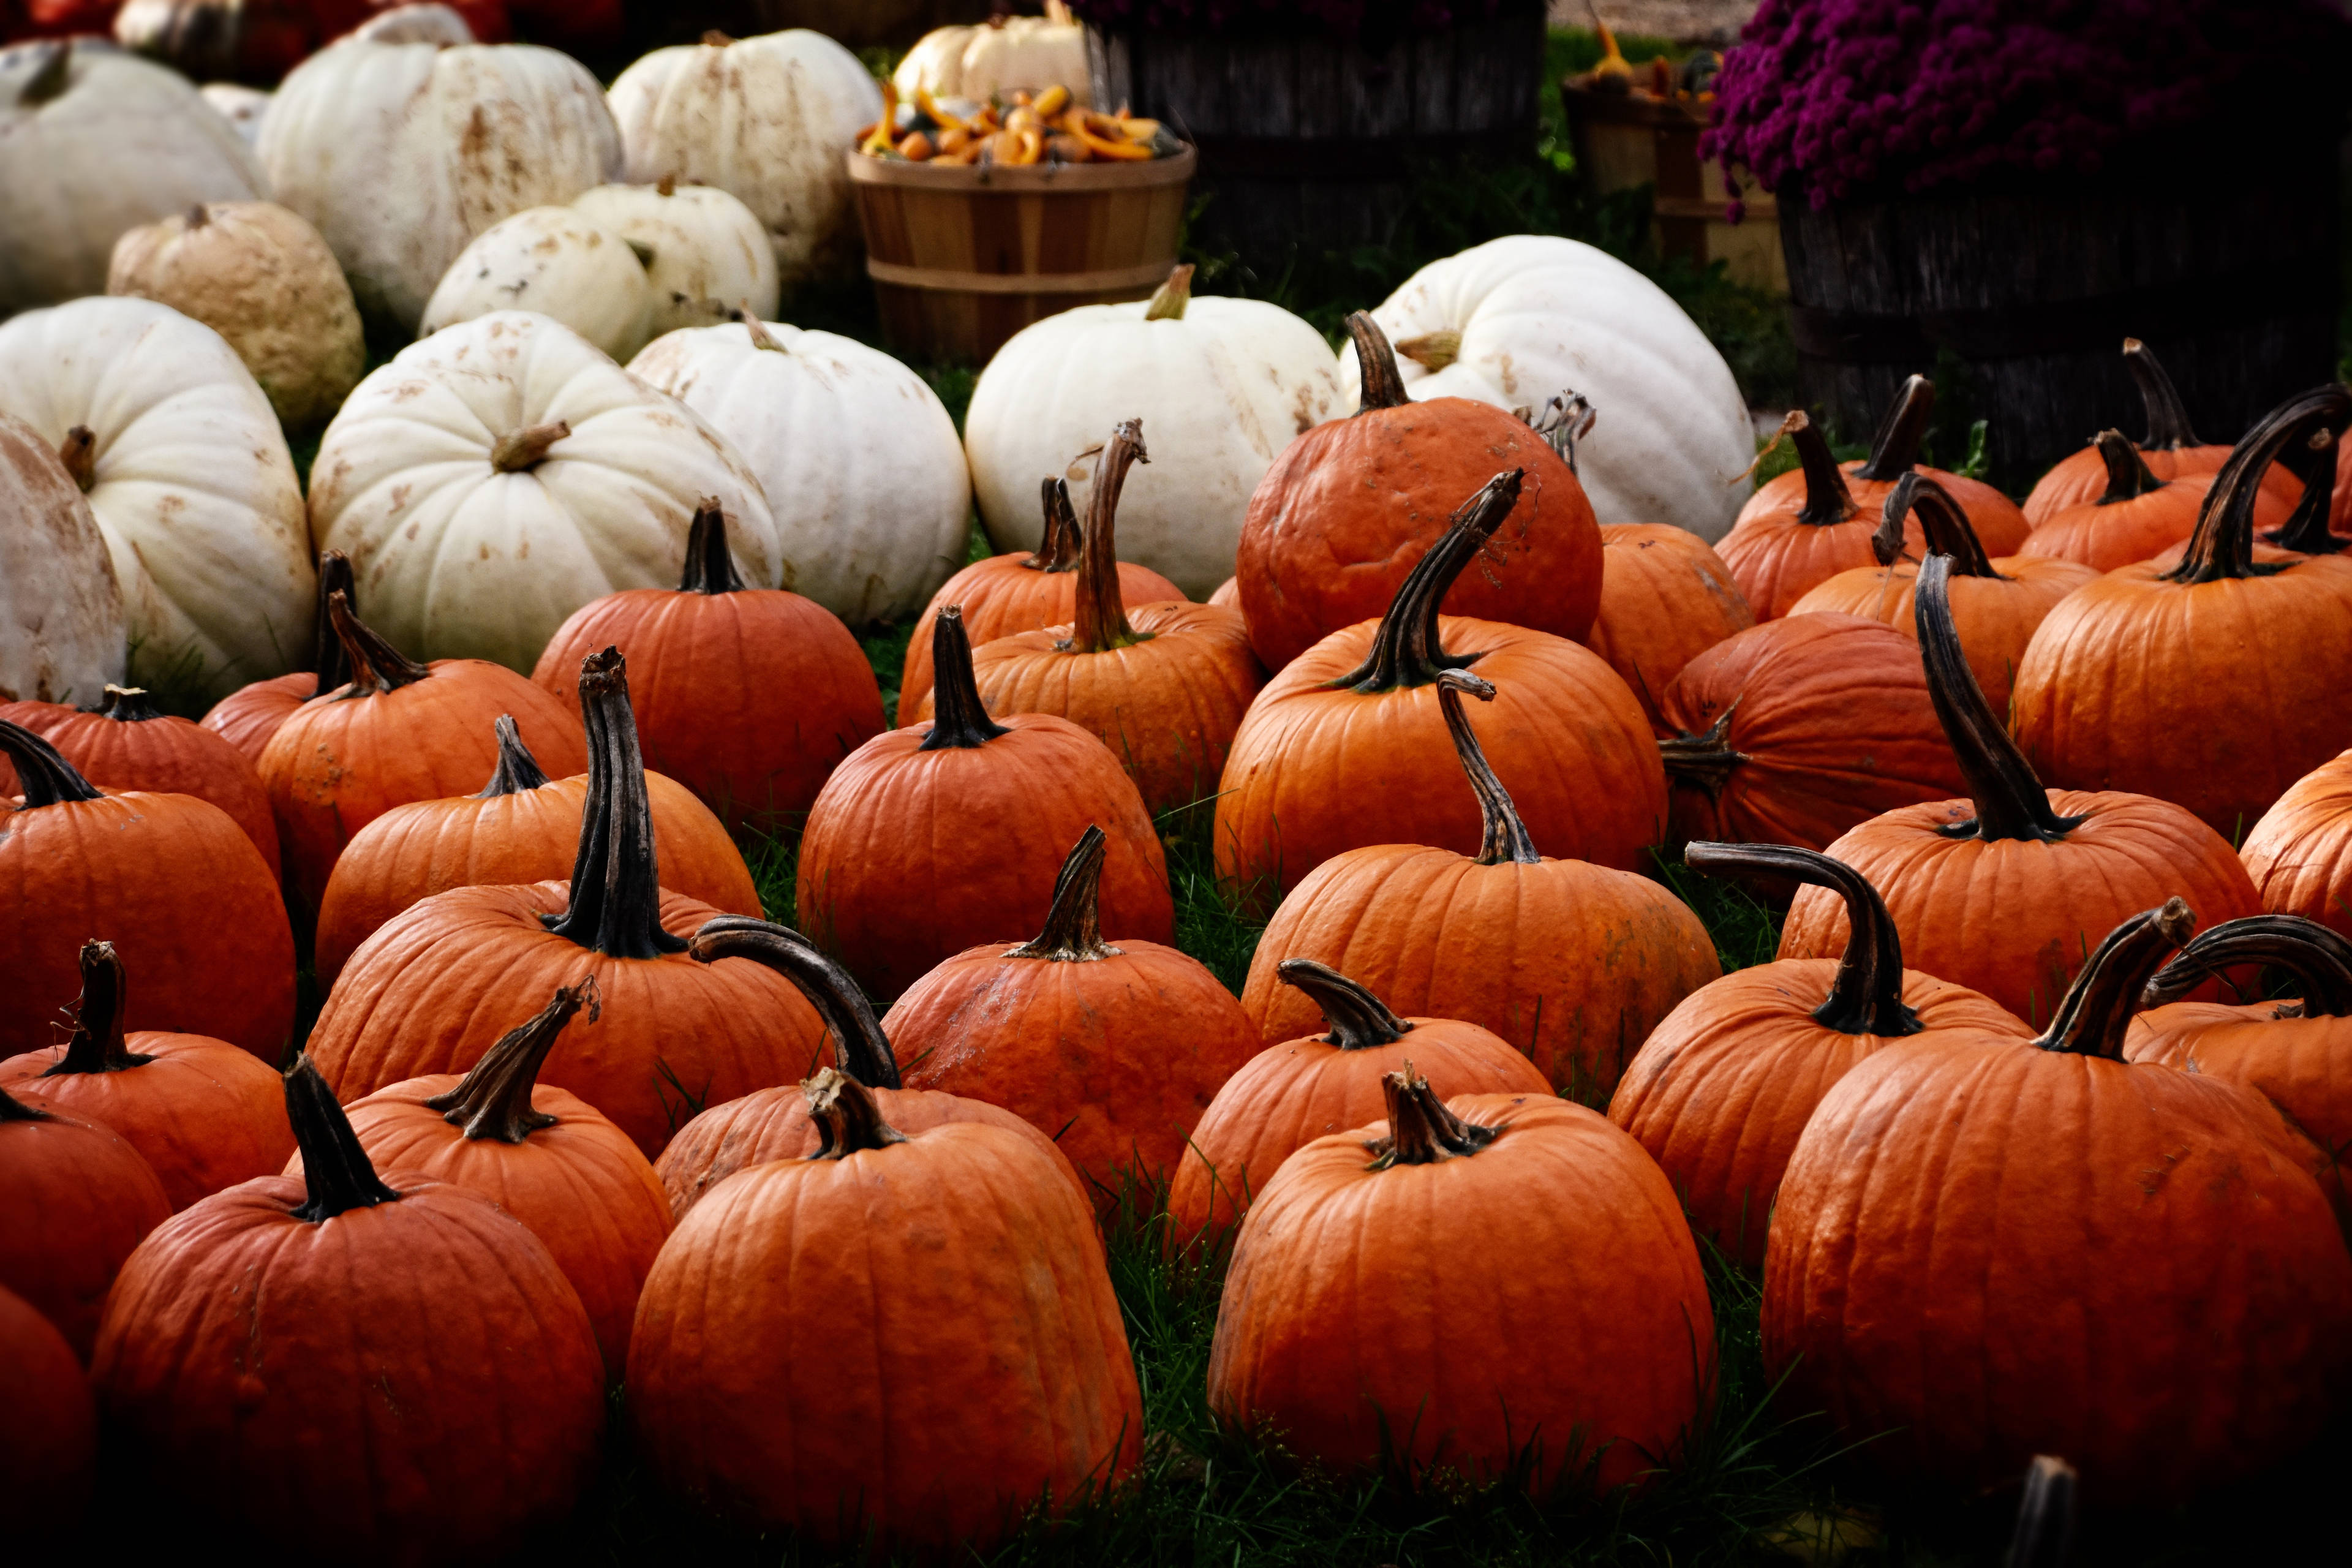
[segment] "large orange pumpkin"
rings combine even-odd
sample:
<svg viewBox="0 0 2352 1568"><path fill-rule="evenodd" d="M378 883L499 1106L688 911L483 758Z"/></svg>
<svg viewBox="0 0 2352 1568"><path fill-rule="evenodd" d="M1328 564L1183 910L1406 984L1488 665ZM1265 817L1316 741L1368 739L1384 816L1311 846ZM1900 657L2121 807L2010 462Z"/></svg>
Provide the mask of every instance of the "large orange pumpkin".
<svg viewBox="0 0 2352 1568"><path fill-rule="evenodd" d="M2091 566L2102 574L2154 558L2188 540L2195 530L2200 512L2218 477L2212 472L2183 475L2168 480L2158 479L2121 432L2109 430L2100 433L2094 446L2108 465L2108 485L2099 496L2051 512L2019 550L2021 556L2073 561ZM2265 531L2288 521L2292 509L2266 489L2255 498L2255 527Z"/></svg>
<svg viewBox="0 0 2352 1568"><path fill-rule="evenodd" d="M1915 967L1984 994L2036 1026L2047 1021L2099 936L2133 913L2179 895L2201 921L2228 921L2260 910L2257 890L2230 845L2189 811L2162 800L2118 792L2046 792L1971 677L1954 624L1949 557L1931 556L1917 579L1919 649L1932 698L1965 783L1965 797L1905 806L1855 826L1829 847L1829 853L1868 878L1889 907L1905 952ZM1781 959L1832 957L1847 945L1845 910L1826 891L1806 890L1791 905L1779 949Z"/></svg>
<svg viewBox="0 0 2352 1568"><path fill-rule="evenodd" d="M93 1483L98 1445L97 1412L80 1361L58 1329L20 1295L0 1287L0 1405L9 1415L0 1426L0 1503L26 1544L63 1546L73 1538Z"/></svg>
<svg viewBox="0 0 2352 1568"><path fill-rule="evenodd" d="M1628 1067L1608 1107L1610 1118L1641 1142L1674 1183L1697 1233L1748 1268L1761 1265L1774 1197L1791 1152L1809 1118L1829 1089L1860 1061L1905 1038L1977 1040L2030 1037L2029 1027L1989 997L1911 966L1890 911L1865 875L1833 857L1788 847L1692 844L1685 852L1688 865L1708 873L1747 872L1790 879L1839 901L1848 916L1843 951L1833 958L1783 959L1730 973L1693 994L1653 1032Z"/></svg>
<svg viewBox="0 0 2352 1568"><path fill-rule="evenodd" d="M322 551L318 561L318 592L313 646L307 669L252 682L219 700L200 721L236 747L257 770L271 737L285 720L307 700L331 693L350 681L352 671L328 610L331 595L341 592L355 605L355 587L350 560L341 551Z"/></svg>
<svg viewBox="0 0 2352 1568"><path fill-rule="evenodd" d="M633 588L591 601L562 624L538 659L531 679L558 700L569 699L583 657L617 645L635 670L637 721L648 766L692 790L730 828L748 826L768 830L798 825L834 766L884 727L879 688L858 642L838 618L815 602L788 591L746 589L730 552L725 517L715 501L705 501L690 524L684 576L677 591Z"/></svg>
<svg viewBox="0 0 2352 1568"><path fill-rule="evenodd" d="M2247 834L2240 854L2261 895L2263 908L2273 913L2301 915L2352 937L2352 750L2347 750L2310 772L2288 788Z"/></svg>
<svg viewBox="0 0 2352 1568"><path fill-rule="evenodd" d="M172 1216L170 1202L157 1175L129 1142L107 1127L26 1103L0 1089L0 1287L22 1296L52 1322L85 1362L90 1353L106 1297L121 1265L146 1234Z"/></svg>
<svg viewBox="0 0 2352 1568"><path fill-rule="evenodd" d="M1695 656L1725 638L1755 624L1756 616L1720 556L1696 534L1670 524L1603 525L1602 591L1599 611L1583 641L1627 682L1654 728L1660 723L1659 699L1666 686Z"/></svg>
<svg viewBox="0 0 2352 1568"><path fill-rule="evenodd" d="M1436 595L1454 616L1506 623L1573 640L1586 636L1601 595L1601 540L1591 508L1570 464L1520 419L1497 407L1458 397L1410 400L1387 339L1369 314L1357 312L1348 321L1362 371L1361 402L1353 417L1324 423L1302 433L1277 457L1252 495L1237 551L1235 577L1251 642L1266 668L1277 672L1325 638L1382 614L1444 536L1461 499L1501 471L1521 469L1527 478L1490 531L1489 569L1455 584L1450 575Z"/></svg>
<svg viewBox="0 0 2352 1568"><path fill-rule="evenodd" d="M2300 1142L2255 1093L2215 1078L2116 1059L2144 982L2193 923L2178 900L2129 920L2104 941L2042 1037L1999 1044L1909 1042L1875 1053L1832 1088L1804 1129L1782 1182L1768 1246L1761 1329L1766 1366L1858 1441L1862 1459L1895 1478L1971 1490L2013 1479L2034 1454L2063 1451L2080 1467L2086 1500L2166 1507L2273 1464L2319 1433L2352 1384L2352 1263Z"/></svg>

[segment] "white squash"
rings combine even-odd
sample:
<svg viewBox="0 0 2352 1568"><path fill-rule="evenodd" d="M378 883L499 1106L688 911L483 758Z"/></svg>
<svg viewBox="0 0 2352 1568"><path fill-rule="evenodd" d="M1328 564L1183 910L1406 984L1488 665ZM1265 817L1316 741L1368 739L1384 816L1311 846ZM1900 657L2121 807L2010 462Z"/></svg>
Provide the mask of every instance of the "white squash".
<svg viewBox="0 0 2352 1568"><path fill-rule="evenodd" d="M325 434L312 468L310 513L318 545L349 554L368 622L414 658L483 658L528 673L556 628L585 602L624 588L676 588L683 569L687 532L699 498L718 497L743 578L754 586L775 586L781 574L776 530L759 481L730 444L679 402L640 383L574 331L541 314L505 310L457 324L410 346L361 384Z"/></svg>
<svg viewBox="0 0 2352 1568"><path fill-rule="evenodd" d="M20 315L0 325L0 409L24 420L67 458L106 538L121 587L131 646L130 674L144 687L208 699L293 668L311 647L316 578L302 498L285 438L268 398L231 346L214 330L153 300L100 296Z"/></svg>
<svg viewBox="0 0 2352 1568"><path fill-rule="evenodd" d="M292 430L314 430L327 422L360 378L365 364L364 339L350 288L321 237L299 216L271 202L205 204L125 233L116 244L106 292L158 300L212 328L228 342L267 395L281 423Z"/></svg>
<svg viewBox="0 0 2352 1568"><path fill-rule="evenodd" d="M1448 395L1540 411L1553 395L1570 390L1591 399L1598 422L1576 447L1580 479L1601 524L1672 523L1713 542L1729 529L1751 487L1740 478L1754 458L1755 438L1745 402L1723 357L1672 299L1639 272L1590 245L1554 237L1517 236L1495 240L1423 268L1370 314L1397 346L1409 395L1417 400ZM1349 407L1359 396L1360 382L1352 344L1341 355L1342 384Z"/></svg>
<svg viewBox="0 0 2352 1568"><path fill-rule="evenodd" d="M1320 333L1303 320L1264 300L1184 297L1190 268L1183 268L1152 301L1079 307L1026 326L1002 347L978 379L965 420L967 453L982 521L997 551L1035 548L1043 527L1036 497L1041 479L1067 470L1074 505L1085 515L1092 463L1077 460L1123 418L1140 417L1151 459L1128 475L1118 509L1118 553L1169 576L1192 599L1202 599L1230 575L1250 496L1272 461L1298 434L1353 406L1339 400L1337 359Z"/></svg>
<svg viewBox="0 0 2352 1568"><path fill-rule="evenodd" d="M888 355L847 338L777 324L730 324L671 332L650 346L628 367L633 374L683 401L735 444L762 479L778 530L784 563L782 585L814 600L854 626L915 615L964 558L971 491L951 416L921 377Z"/></svg>
<svg viewBox="0 0 2352 1568"><path fill-rule="evenodd" d="M267 194L261 170L245 142L184 77L98 40L82 38L29 43L0 51L0 314L102 292L112 247L121 232L199 202L253 199Z"/></svg>
<svg viewBox="0 0 2352 1568"><path fill-rule="evenodd" d="M631 357L649 341L656 299L644 262L629 244L569 206L542 206L514 214L477 236L457 258L427 302L419 325L420 336L504 309L532 311L562 321L616 361Z"/></svg>
<svg viewBox="0 0 2352 1568"><path fill-rule="evenodd" d="M571 205L590 221L629 242L638 251L654 292L652 335L715 323L743 309L762 320L775 315L780 300L780 282L774 252L759 220L738 198L713 186L681 184L667 179L652 185L607 184L585 192Z"/></svg>
<svg viewBox="0 0 2352 1568"><path fill-rule="evenodd" d="M266 110L271 95L261 89L232 82L210 82L200 88L200 96L227 121L243 142L250 148L257 138L261 118Z"/></svg>
<svg viewBox="0 0 2352 1568"><path fill-rule="evenodd" d="M618 174L621 142L593 78L570 57L535 46L373 42L353 36L314 55L288 76L266 113L257 148L277 199L316 226L343 267L363 315L404 332L413 331L428 297L470 239L515 212L562 203Z"/></svg>
<svg viewBox="0 0 2352 1568"><path fill-rule="evenodd" d="M127 631L122 604L106 542L81 493L48 443L26 423L0 413L0 702L21 700L95 703L108 683L126 679Z"/></svg>
<svg viewBox="0 0 2352 1568"><path fill-rule="evenodd" d="M458 10L444 4L422 3L393 6L379 11L351 31L347 37L375 43L430 43L445 45L467 45L478 41L471 28Z"/></svg>
<svg viewBox="0 0 2352 1568"><path fill-rule="evenodd" d="M1061 85L1081 104L1089 104L1089 70L1083 26L1036 16L1002 16L980 26L942 27L924 36L901 61L892 79L902 95L910 99L919 87L940 98L952 97L985 100L999 92Z"/></svg>
<svg viewBox="0 0 2352 1568"><path fill-rule="evenodd" d="M719 187L739 197L767 229L783 283L847 268L858 245L844 154L858 130L880 118L880 89L856 56L827 37L806 29L789 30L740 40L711 33L702 44L658 48L632 64L614 81L609 97L626 150L626 179L637 184L668 179Z"/></svg>

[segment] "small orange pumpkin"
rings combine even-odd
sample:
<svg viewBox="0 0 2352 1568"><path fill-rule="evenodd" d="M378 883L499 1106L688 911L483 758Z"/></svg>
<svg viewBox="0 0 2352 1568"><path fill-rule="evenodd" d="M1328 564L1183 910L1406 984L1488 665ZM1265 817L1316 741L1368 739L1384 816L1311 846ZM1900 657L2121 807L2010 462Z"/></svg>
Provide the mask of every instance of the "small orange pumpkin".
<svg viewBox="0 0 2352 1568"><path fill-rule="evenodd" d="M2268 912L2304 916L2352 938L2352 751L2347 751L2312 771L2289 787L2248 833L2240 853Z"/></svg>
<svg viewBox="0 0 2352 1568"><path fill-rule="evenodd" d="M100 1124L28 1104L0 1089L0 1286L23 1297L53 1323L85 1363L92 1350L106 1297L122 1264L146 1235L173 1215L168 1195L152 1168L124 1137Z"/></svg>
<svg viewBox="0 0 2352 1568"><path fill-rule="evenodd" d="M1698 653L1756 623L1756 616L1720 556L1697 536L1682 528L1662 524L1603 525L1602 589L1600 608L1584 642L1624 679L1656 729L1661 721L1659 697L1676 674Z"/></svg>
<svg viewBox="0 0 2352 1568"><path fill-rule="evenodd" d="M2156 557L2189 540L2218 475L2211 472L2185 475L2168 480L2157 479L2136 449L2118 431L2101 431L2094 445L2108 466L2108 485L2098 497L2053 511L2029 536L2019 553L2023 556L2079 562L2102 574ZM2274 528L2287 521L2291 510L2265 490L2256 497L2255 528Z"/></svg>

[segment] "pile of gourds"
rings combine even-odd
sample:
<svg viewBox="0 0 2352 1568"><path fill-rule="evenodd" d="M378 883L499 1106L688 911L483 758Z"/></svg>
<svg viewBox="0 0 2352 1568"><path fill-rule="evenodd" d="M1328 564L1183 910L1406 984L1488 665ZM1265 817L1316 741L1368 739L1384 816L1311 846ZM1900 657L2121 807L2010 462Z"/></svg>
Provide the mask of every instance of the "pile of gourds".
<svg viewBox="0 0 2352 1568"><path fill-rule="evenodd" d="M1076 100L1068 86L1055 84L1036 92L1016 88L1003 100L936 100L927 89L916 88L911 104L900 106L894 85L886 89L884 114L857 136L858 151L872 156L950 164L1023 165L1145 161L1176 154L1182 145L1156 121L1126 113L1109 114L1094 111Z"/></svg>

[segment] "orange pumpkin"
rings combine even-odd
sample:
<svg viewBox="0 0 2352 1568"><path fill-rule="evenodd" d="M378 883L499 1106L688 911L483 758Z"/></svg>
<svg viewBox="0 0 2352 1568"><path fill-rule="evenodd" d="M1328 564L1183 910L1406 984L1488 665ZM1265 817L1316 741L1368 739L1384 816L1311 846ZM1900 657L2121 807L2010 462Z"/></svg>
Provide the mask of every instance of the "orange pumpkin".
<svg viewBox="0 0 2352 1568"><path fill-rule="evenodd" d="M55 1325L81 1360L89 1360L108 1292L123 1261L148 1233L172 1216L171 1204L154 1171L126 1139L105 1126L26 1103L0 1089L0 1287L21 1296Z"/></svg>
<svg viewBox="0 0 2352 1568"><path fill-rule="evenodd" d="M2301 915L2352 937L2352 750L2326 762L2292 785L2249 831L2240 853L2260 893L2263 909L2273 913Z"/></svg>
<svg viewBox="0 0 2352 1568"><path fill-rule="evenodd" d="M87 1379L72 1347L43 1314L16 1292L0 1288L0 1407L10 1414L0 1425L0 1506L8 1510L12 1531L24 1531L24 1544L66 1543L77 1528L92 1487L98 1447L97 1414Z"/></svg>
<svg viewBox="0 0 2352 1568"><path fill-rule="evenodd" d="M351 666L329 614L329 599L338 592L355 603L353 575L348 557L341 551L322 551L318 561L318 595L310 668L253 682L222 699L205 716L200 723L230 742L257 770L268 742L279 725L307 700L331 693L351 680Z"/></svg>
<svg viewBox="0 0 2352 1568"><path fill-rule="evenodd" d="M2094 445L2109 465L2109 483L2098 497L2053 511L2028 538L2020 552L2022 556L2078 562L2102 574L2154 558L2189 539L2217 476L2210 471L2160 481L2152 474L2131 444L2116 430L2101 432ZM2286 522L2291 510L2264 490L2257 494L2255 527L2266 530Z"/></svg>
<svg viewBox="0 0 2352 1568"><path fill-rule="evenodd" d="M1725 562L1705 542L1683 528L1661 524L1603 525L1602 589L1600 608L1584 642L1625 680L1655 729L1660 723L1659 697L1676 674L1700 652L1757 621Z"/></svg>
<svg viewBox="0 0 2352 1568"><path fill-rule="evenodd" d="M2269 479L2293 466L2305 479L2305 488L2285 521L2273 529L2259 531L2261 541L2293 553L2317 555L2340 553L2352 547L2352 537L2336 531L2332 520L2333 498L2330 489L2344 443L2337 433L2324 429L2314 433L2303 450L2291 449L2265 473L2265 495L2270 494Z"/></svg>
<svg viewBox="0 0 2352 1568"><path fill-rule="evenodd" d="M1213 605L1238 609L1240 605L1238 578L1230 576L1213 591L1206 602Z"/></svg>

